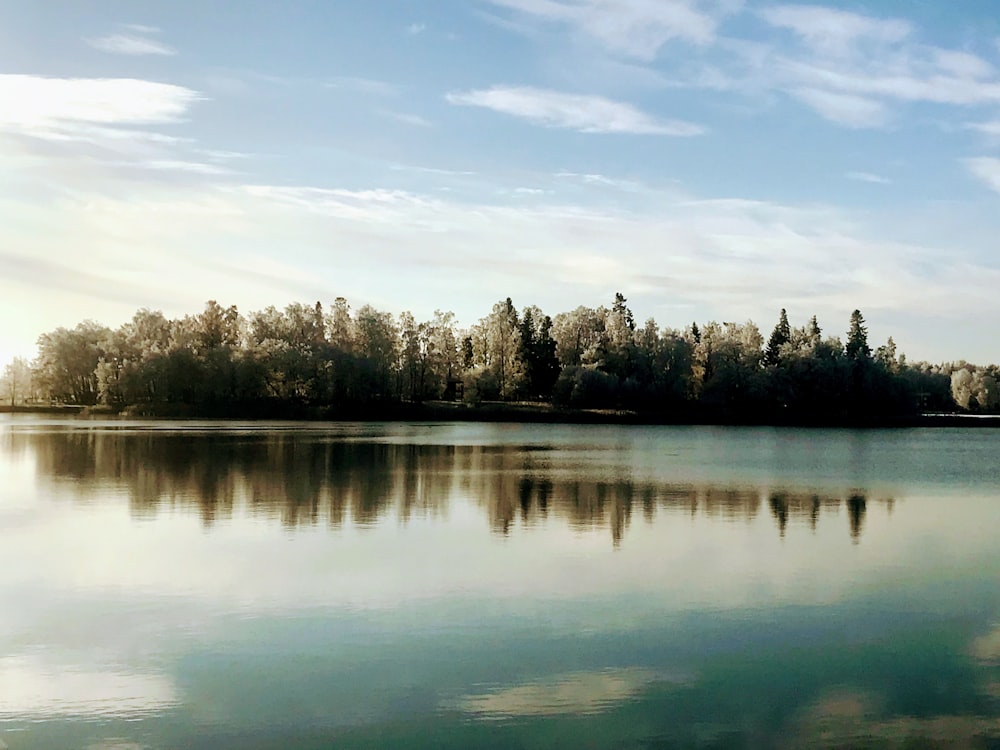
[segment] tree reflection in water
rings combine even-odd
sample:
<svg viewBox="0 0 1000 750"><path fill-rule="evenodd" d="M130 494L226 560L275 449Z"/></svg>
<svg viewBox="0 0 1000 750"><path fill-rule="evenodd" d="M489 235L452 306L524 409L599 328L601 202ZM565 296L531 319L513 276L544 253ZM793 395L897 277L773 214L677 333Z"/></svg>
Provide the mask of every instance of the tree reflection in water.
<svg viewBox="0 0 1000 750"><path fill-rule="evenodd" d="M614 546L621 545L636 510L648 524L661 512L699 516L727 523L754 522L765 502L783 539L792 524L815 531L821 515L839 515L842 507L847 509L848 531L855 544L860 540L869 499L864 492L853 488L837 493L676 481L667 482L596 474L593 467L575 464L573 456L527 446L410 444L341 438L320 433L288 431L104 430L69 430L48 432L12 432L4 435L5 452L33 454L38 478L56 483L72 483L75 496L89 502L125 492L135 518L152 517L164 508L197 512L207 528L240 512L276 519L289 528L322 524L372 526L391 513L404 523L412 518L445 515L453 498L463 496L484 509L492 530L501 535L559 517L576 530L609 529ZM892 497L873 500L892 509Z"/></svg>

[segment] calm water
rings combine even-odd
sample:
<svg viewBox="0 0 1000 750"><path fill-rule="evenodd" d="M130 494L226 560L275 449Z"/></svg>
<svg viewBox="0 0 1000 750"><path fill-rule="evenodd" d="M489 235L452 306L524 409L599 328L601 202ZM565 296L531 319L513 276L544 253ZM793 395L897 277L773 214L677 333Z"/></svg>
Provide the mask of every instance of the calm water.
<svg viewBox="0 0 1000 750"><path fill-rule="evenodd" d="M1000 747L1000 430L812 431L768 429L483 425L354 425L51 421L0 416L0 741L10 748L449 748Z"/></svg>

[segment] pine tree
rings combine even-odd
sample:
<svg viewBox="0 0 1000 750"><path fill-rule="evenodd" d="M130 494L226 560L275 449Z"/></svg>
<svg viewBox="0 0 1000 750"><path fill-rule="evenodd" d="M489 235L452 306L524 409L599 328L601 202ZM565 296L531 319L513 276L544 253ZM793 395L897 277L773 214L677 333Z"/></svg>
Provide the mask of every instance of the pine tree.
<svg viewBox="0 0 1000 750"><path fill-rule="evenodd" d="M471 369L474 364L474 350L473 339L471 335L466 335L462 341L462 347L461 351L463 368L467 370Z"/></svg>
<svg viewBox="0 0 1000 750"><path fill-rule="evenodd" d="M630 331L635 331L636 326L632 311L627 306L627 300L620 292L616 292L614 302L612 308L612 312L621 315L625 323Z"/></svg>
<svg viewBox="0 0 1000 750"><path fill-rule="evenodd" d="M559 375L560 369L559 363L556 353L556 343L551 335L552 319L548 316L544 316L539 333L535 342L535 353L536 359L534 377L535 390L542 396L547 398L551 396L552 388Z"/></svg>
<svg viewBox="0 0 1000 750"><path fill-rule="evenodd" d="M817 317L813 314L806 328L806 334L809 344L814 347L821 342L821 329L818 324Z"/></svg>
<svg viewBox="0 0 1000 750"><path fill-rule="evenodd" d="M530 396L534 397L538 395L534 386L536 377L537 363L536 353L537 349L537 340L534 317L531 307L525 307L519 326L519 356L524 369L524 379Z"/></svg>
<svg viewBox="0 0 1000 750"><path fill-rule="evenodd" d="M774 329L771 335L767 345L764 357L764 365L773 366L779 364L781 356L781 348L791 340L791 331L787 317L786 309L782 308L780 312L779 320Z"/></svg>
<svg viewBox="0 0 1000 750"><path fill-rule="evenodd" d="M867 360L871 359L872 352L867 342L867 329L863 322L865 322L861 312L857 309L852 312L850 320L850 324L846 346L846 353L848 357L856 361Z"/></svg>

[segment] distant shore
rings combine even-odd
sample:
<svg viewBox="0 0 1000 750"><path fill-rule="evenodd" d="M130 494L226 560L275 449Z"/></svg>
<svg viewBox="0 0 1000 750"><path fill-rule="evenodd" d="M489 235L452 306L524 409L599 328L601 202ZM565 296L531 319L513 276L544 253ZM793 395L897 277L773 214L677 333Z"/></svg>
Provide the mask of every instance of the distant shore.
<svg viewBox="0 0 1000 750"><path fill-rule="evenodd" d="M39 404L25 405L20 404L13 406L0 404L0 414L8 414L12 413L23 414L50 414L70 416L74 416L79 414L84 411L87 407L76 405L37 405Z"/></svg>
<svg viewBox="0 0 1000 750"><path fill-rule="evenodd" d="M0 413L33 414L88 418L244 419L299 419L307 421L419 421L508 422L585 424L845 427L1000 427L1000 415L949 413L928 413L904 416L860 418L856 416L823 414L745 413L724 410L678 409L668 412L644 412L608 409L575 409L534 402L485 402L474 406L458 402L436 401L418 404L408 403L384 404L362 409L341 410L278 404L249 404L225 405L215 409L196 408L183 404L147 404L119 409L99 406L57 405L0 405Z"/></svg>

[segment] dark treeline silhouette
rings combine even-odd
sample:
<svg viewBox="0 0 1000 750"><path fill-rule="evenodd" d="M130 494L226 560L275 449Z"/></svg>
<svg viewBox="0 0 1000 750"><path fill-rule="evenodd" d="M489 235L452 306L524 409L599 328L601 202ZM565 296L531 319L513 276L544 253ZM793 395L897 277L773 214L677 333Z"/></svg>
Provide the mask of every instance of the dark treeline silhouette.
<svg viewBox="0 0 1000 750"><path fill-rule="evenodd" d="M998 411L1000 403L996 366L908 364L892 340L872 350L862 313L853 312L845 339L824 335L814 315L803 327L791 327L784 309L766 342L755 323L710 322L681 330L660 328L652 318L638 325L624 297L618 293L610 307L580 308L550 317L533 305L517 310L509 297L469 329L459 329L452 313L437 311L431 321L417 322L409 312L396 316L365 306L353 312L342 297L329 306L296 304L244 314L210 300L200 314L172 320L145 308L117 330L88 321L41 335L37 358L29 367L22 359L8 366L2 393L11 404L28 401L126 409L138 415L367 416L420 413L412 406L432 401L549 403L560 409L603 409L639 413L676 421L730 420L839 422L903 417L925 411Z"/></svg>
<svg viewBox="0 0 1000 750"><path fill-rule="evenodd" d="M366 528L390 516L405 522L412 517L445 517L451 503L469 501L481 507L491 530L501 536L557 518L576 531L609 530L613 545L620 546L635 515L650 524L660 512L686 519L702 518L725 523L750 523L769 510L782 539L790 525L815 530L822 515L838 517L847 509L846 530L855 543L860 539L867 502L864 493L850 488L838 493L797 490L768 491L759 487L627 478L602 479L587 474L545 470L546 461L526 446L403 444L303 436L295 430L273 433L209 431L192 438L192 431L62 431L0 433L3 452L30 457L40 480L73 483L75 497L86 502L108 498L110 486L127 494L133 517L150 519L163 510L197 513L206 527L242 516L271 518L288 527L354 525ZM892 506L891 498L877 501Z"/></svg>

